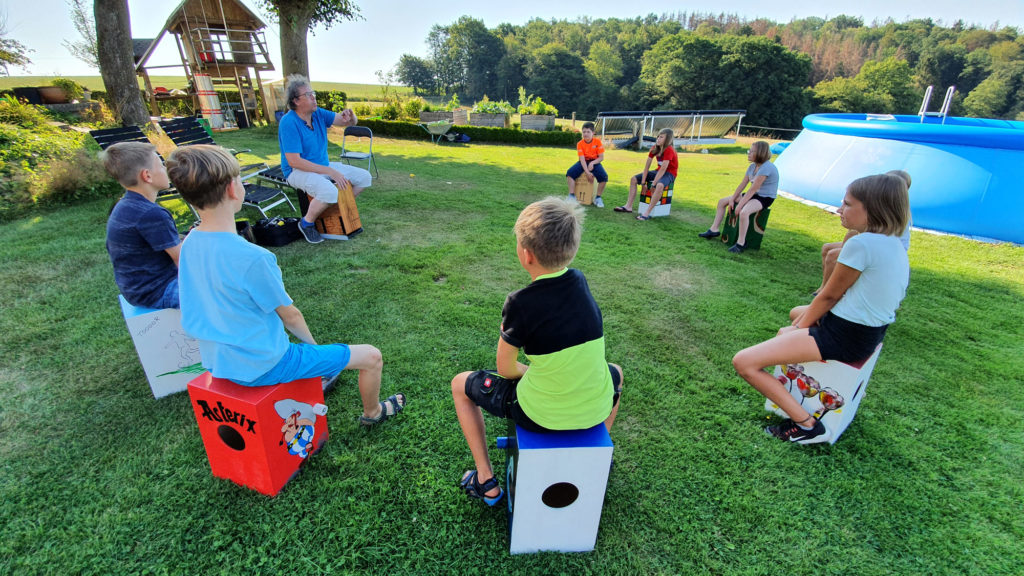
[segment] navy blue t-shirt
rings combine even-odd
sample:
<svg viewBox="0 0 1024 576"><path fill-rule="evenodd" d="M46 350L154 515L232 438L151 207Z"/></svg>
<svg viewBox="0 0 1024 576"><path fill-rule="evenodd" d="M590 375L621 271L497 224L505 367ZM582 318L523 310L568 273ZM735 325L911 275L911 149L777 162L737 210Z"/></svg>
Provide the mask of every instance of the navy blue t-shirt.
<svg viewBox="0 0 1024 576"><path fill-rule="evenodd" d="M107 226L106 246L113 265L115 281L126 300L133 305L153 308L159 303L168 284L177 277L178 270L172 258L164 251L179 244L179 235L169 211L135 192L127 191L111 213Z"/></svg>

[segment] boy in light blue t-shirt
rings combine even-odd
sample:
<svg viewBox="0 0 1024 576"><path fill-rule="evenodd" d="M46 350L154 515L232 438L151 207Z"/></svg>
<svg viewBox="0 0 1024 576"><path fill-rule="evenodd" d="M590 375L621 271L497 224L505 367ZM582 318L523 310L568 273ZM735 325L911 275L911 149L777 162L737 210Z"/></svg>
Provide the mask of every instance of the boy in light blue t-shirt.
<svg viewBox="0 0 1024 576"><path fill-rule="evenodd" d="M273 254L265 249L249 243L236 233L234 216L241 208L245 193L239 174L239 165L232 155L219 146L197 145L175 149L166 162L170 179L185 200L195 207L200 216L200 222L182 244L179 272L179 284L183 329L199 341L204 367L215 377L229 379L243 386L272 385L303 378L333 376L345 369L359 370L358 385L364 408L360 423L369 426L390 418L403 409L406 399L404 394L393 395L383 402L379 401L382 360L380 351L372 345L317 345L302 315L285 290L280 269ZM285 329L303 342L290 343Z"/></svg>

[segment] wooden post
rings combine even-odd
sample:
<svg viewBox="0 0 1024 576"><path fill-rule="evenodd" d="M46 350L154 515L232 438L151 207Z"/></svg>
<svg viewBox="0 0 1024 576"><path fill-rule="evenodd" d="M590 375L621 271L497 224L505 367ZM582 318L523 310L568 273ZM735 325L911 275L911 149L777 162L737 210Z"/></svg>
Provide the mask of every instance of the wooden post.
<svg viewBox="0 0 1024 576"><path fill-rule="evenodd" d="M272 110L262 83L258 68L254 68L254 71L259 92L263 107L263 111L268 125L276 124L276 118Z"/></svg>
<svg viewBox="0 0 1024 576"><path fill-rule="evenodd" d="M143 68L141 72L146 89L147 94L149 97L152 111L151 114L158 117L162 115L161 114L159 107L148 72Z"/></svg>

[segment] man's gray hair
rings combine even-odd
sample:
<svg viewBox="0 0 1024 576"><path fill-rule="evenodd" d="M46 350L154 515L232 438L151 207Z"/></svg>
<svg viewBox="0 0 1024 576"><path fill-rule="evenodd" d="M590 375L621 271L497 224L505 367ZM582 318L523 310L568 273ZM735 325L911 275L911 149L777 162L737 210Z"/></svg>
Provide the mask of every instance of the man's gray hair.
<svg viewBox="0 0 1024 576"><path fill-rule="evenodd" d="M300 74L293 74L287 77L287 86L286 91L287 105L290 110L295 110L295 105L294 100L300 96L304 88L311 88L309 81L306 77Z"/></svg>

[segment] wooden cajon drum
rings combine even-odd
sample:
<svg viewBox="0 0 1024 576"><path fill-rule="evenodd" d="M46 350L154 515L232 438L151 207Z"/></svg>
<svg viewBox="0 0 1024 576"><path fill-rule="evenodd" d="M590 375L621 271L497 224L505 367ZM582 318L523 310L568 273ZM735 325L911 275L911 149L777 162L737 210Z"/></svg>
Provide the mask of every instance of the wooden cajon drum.
<svg viewBox="0 0 1024 576"><path fill-rule="evenodd" d="M588 181L586 174L583 174L575 180L575 185L574 190L577 201L581 204L588 205L592 205L595 197L598 184L596 177L593 182Z"/></svg>
<svg viewBox="0 0 1024 576"><path fill-rule="evenodd" d="M882 348L880 343L871 356L860 363L848 364L833 360L827 361L815 361L776 367L774 375L801 405L825 426L827 432L809 443L827 442L834 444L852 421L866 390L867 385ZM787 418L786 414L771 400L766 400L765 409Z"/></svg>
<svg viewBox="0 0 1024 576"><path fill-rule="evenodd" d="M744 246L745 249L759 249L765 232L766 226L770 213L770 208L765 208L749 216L749 224ZM730 246L736 243L739 233L739 217L735 213L733 209L729 208L722 226L722 231L721 238L723 243Z"/></svg>
<svg viewBox="0 0 1024 576"><path fill-rule="evenodd" d="M246 387L224 379L215 378L207 371L188 383L189 394L213 475L228 480L270 496L275 496L299 470L308 456L319 450L328 438L328 433L321 378L309 378L271 386Z"/></svg>
<svg viewBox="0 0 1024 576"><path fill-rule="evenodd" d="M586 430L555 432L540 434L522 429L510 420L509 437L498 438L498 447L506 449L506 480L511 554L545 551L580 552L594 550L612 458L613 445L603 423Z"/></svg>
<svg viewBox="0 0 1024 576"><path fill-rule="evenodd" d="M157 398L185 390L190 380L203 371L198 341L186 335L181 325L181 314L179 309L150 309L131 305L123 296L119 295L120 304L125 321L153 394Z"/></svg>
<svg viewBox="0 0 1024 576"><path fill-rule="evenodd" d="M315 224L317 229L325 239L342 240L347 240L363 231L356 202L350 186L339 190L338 203L330 206L320 215ZM297 195L300 206L300 211L304 216L308 210L309 198L305 191L297 188Z"/></svg>
<svg viewBox="0 0 1024 576"><path fill-rule="evenodd" d="M649 215L652 217L670 216L673 189L670 186L669 188L663 189L661 197ZM650 203L654 188L649 180L641 190L639 202L638 213L642 214L646 212L647 208Z"/></svg>

